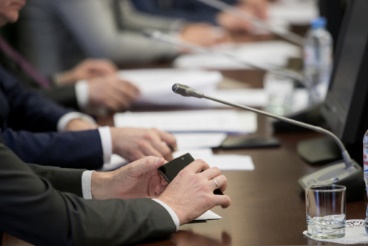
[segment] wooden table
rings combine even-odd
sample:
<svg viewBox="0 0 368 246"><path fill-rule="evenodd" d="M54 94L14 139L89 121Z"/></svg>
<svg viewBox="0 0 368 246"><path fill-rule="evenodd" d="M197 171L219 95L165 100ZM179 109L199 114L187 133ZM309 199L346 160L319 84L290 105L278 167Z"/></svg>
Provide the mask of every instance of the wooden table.
<svg viewBox="0 0 368 246"><path fill-rule="evenodd" d="M297 181L300 177L318 168L318 166L312 166L301 159L296 150L298 142L320 136L320 134L308 131L302 132L274 133L269 119L258 115L258 126L257 135L277 137L281 143L281 147L265 149L254 149L231 151L218 151L218 154L234 153L248 155L252 157L255 167L254 171L223 171L228 179L228 187L225 193L231 197L233 203L228 209L214 208L213 211L221 215L223 219L199 223L188 224L180 227L180 231L172 235L170 239L147 244L150 245L178 245L182 246L189 245L298 245L324 245L308 238L302 234L306 227L306 221L304 195ZM263 74L258 71L227 71L224 75L238 80L253 81L250 87L260 87L259 82ZM347 203L347 219L365 219L366 200Z"/></svg>

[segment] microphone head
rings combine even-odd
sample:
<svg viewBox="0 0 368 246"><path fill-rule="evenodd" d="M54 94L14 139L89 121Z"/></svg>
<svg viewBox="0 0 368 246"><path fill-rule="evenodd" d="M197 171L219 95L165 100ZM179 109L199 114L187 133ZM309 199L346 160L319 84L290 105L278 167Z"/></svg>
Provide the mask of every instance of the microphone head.
<svg viewBox="0 0 368 246"><path fill-rule="evenodd" d="M187 89L191 88L189 86L177 83L175 83L172 87L173 92L179 94L183 96L188 96L187 93Z"/></svg>

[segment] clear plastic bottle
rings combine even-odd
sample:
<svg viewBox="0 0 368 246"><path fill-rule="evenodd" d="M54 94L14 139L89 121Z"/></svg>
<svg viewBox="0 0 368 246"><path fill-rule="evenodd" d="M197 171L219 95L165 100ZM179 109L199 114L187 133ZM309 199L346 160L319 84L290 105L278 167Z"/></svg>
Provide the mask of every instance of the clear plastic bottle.
<svg viewBox="0 0 368 246"><path fill-rule="evenodd" d="M363 160L364 176L364 180L366 185L366 189L367 195L368 197L368 130L367 130L364 136L363 141ZM367 206L365 224L365 228L367 234L368 232L368 206Z"/></svg>
<svg viewBox="0 0 368 246"><path fill-rule="evenodd" d="M324 100L327 93L328 88L333 64L332 60L333 42L331 35L326 29L326 19L322 17L319 17L312 21L310 30L306 34L304 42L304 75L305 85L308 90L309 98L309 103L312 104L320 102Z"/></svg>

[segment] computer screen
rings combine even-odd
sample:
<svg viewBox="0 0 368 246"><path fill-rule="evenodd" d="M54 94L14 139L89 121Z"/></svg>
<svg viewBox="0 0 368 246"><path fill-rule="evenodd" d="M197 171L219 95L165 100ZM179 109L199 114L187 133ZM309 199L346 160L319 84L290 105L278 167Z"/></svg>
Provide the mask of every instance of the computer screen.
<svg viewBox="0 0 368 246"><path fill-rule="evenodd" d="M347 9L336 45L336 51L335 55L334 66L329 89L321 110L322 115L331 129L341 140L346 146L349 152L359 164L362 160L362 142L363 136L368 127L368 28L365 23L368 23L368 0L349 0Z"/></svg>

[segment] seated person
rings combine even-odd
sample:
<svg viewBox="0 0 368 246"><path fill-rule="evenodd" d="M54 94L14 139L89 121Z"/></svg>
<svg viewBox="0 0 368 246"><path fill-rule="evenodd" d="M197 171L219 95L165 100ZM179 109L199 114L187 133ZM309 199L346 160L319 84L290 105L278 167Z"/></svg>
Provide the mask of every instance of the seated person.
<svg viewBox="0 0 368 246"><path fill-rule="evenodd" d="M143 29L156 29L162 31L174 33L186 41L206 45L210 45L222 41L223 35L219 35L218 29L208 24L198 23L187 23L178 19L169 19L151 16L135 15L128 1L122 1L120 6L114 5L114 0L56 0L52 1L46 0L29 0L22 13L17 28L19 35L19 49L42 74L50 74L69 69L85 58L103 58L108 59L121 66L135 64L150 63L157 61L172 59L181 52L178 48L149 39L141 34ZM128 16L117 16L115 12L117 7L122 8L123 13L129 12ZM117 27L122 20L124 24L122 29Z"/></svg>
<svg viewBox="0 0 368 246"><path fill-rule="evenodd" d="M112 153L118 154L128 160L132 161L147 155L163 157L168 159L172 158L169 146L176 147L175 138L171 134L154 129L102 127L98 129L93 119L80 113L70 111L56 104L39 94L23 88L15 77L0 66L0 116L2 122L0 135L3 139L5 144L10 148L22 159L26 162L35 162L39 164L96 169L101 167L103 163L109 162Z"/></svg>
<svg viewBox="0 0 368 246"><path fill-rule="evenodd" d="M140 12L157 16L162 16L172 18L181 18L181 19L193 22L205 22L220 26L231 31L252 31L252 27L251 23L230 14L225 11L221 11L198 0L168 0L164 1L158 0L130 0L135 9ZM249 14L253 15L261 20L265 20L267 16L267 10L268 0L243 0L239 1L235 0L220 0L220 1L239 9L245 11ZM125 1L123 0L115 0L118 1Z"/></svg>
<svg viewBox="0 0 368 246"><path fill-rule="evenodd" d="M37 71L16 51L4 39L0 37L0 64L4 66L10 72L18 77L19 81L29 87L37 90L46 96L60 104L95 115L97 115L108 112L126 111L139 94L138 88L129 82L121 79L116 75L117 69L115 65L108 60L98 59L88 59L81 62L74 68L64 72L56 74L51 81Z"/></svg>
<svg viewBox="0 0 368 246"><path fill-rule="evenodd" d="M206 211L216 206L228 207L231 202L227 195L216 195L212 192L218 188L224 191L227 184L226 177L216 168L209 168L208 164L199 160L192 162L168 186L156 170L165 163L164 159L156 157L147 157L112 172L93 172L43 167L38 167L34 165L26 165L0 142L0 209L1 213L0 234L3 232L35 245L123 245L136 243L147 240L166 238L177 230L179 226L189 222L196 218ZM12 0L0 0L0 8L2 1L14 1Z"/></svg>
<svg viewBox="0 0 368 246"><path fill-rule="evenodd" d="M39 94L28 90L22 87L15 76L0 65L0 135L7 146L11 149L24 161L47 165L94 169L100 168L103 163L109 162L111 154L115 153L131 161L150 155L164 157L168 160L172 158L170 147L175 148L176 144L175 138L171 134L154 129L102 127L98 129L92 118L82 114L68 110L56 104ZM0 0L0 4L4 4L0 9L0 28L9 22L15 22L18 18L18 12L22 5L12 0ZM70 131L68 132L55 132L57 131Z"/></svg>

